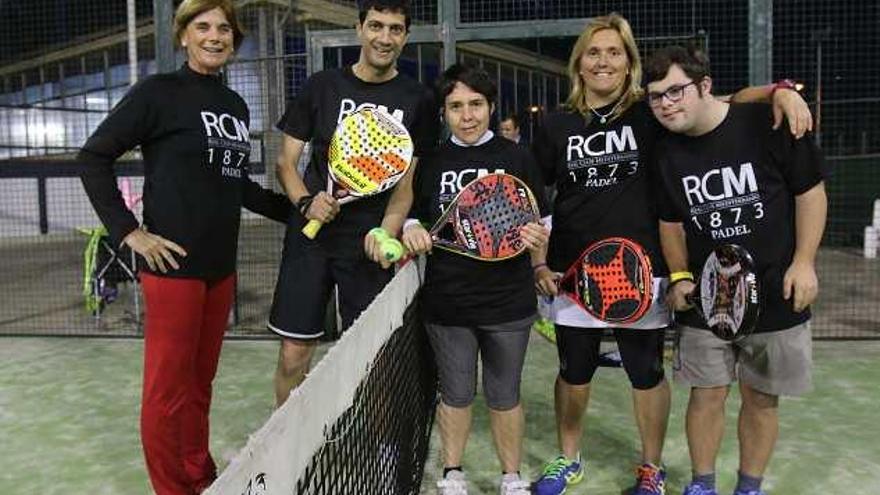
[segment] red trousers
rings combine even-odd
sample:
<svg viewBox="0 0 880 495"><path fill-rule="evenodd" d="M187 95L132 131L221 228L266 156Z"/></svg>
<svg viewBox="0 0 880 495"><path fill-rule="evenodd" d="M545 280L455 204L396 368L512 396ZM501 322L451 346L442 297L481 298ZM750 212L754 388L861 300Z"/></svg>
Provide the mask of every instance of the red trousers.
<svg viewBox="0 0 880 495"><path fill-rule="evenodd" d="M235 275L213 282L197 279L172 278L142 273L140 278L145 298L145 343L141 422L141 436L148 473L156 495L190 495L199 493L216 478L216 467L209 451L209 412L214 378L234 293Z"/></svg>

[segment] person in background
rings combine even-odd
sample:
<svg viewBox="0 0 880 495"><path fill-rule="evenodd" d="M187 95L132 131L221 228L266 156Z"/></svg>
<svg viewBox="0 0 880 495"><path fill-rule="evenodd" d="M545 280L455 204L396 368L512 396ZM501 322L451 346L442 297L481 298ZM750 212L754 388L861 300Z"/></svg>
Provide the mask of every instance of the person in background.
<svg viewBox="0 0 880 495"><path fill-rule="evenodd" d="M499 129L501 136L518 144L523 144L521 135L519 118L515 114L511 114L502 120L499 125Z"/></svg>

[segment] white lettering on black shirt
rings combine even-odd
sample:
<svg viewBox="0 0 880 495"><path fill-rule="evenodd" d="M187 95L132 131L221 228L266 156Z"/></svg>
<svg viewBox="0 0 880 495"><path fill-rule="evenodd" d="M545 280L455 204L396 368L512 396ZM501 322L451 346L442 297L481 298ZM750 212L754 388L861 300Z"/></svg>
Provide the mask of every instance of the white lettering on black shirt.
<svg viewBox="0 0 880 495"><path fill-rule="evenodd" d="M618 129L612 129L596 132L588 136L573 134L568 136L566 150L567 166L571 182L582 185L587 188L601 188L617 184L619 178L631 176L636 173L639 167L639 154L638 147L632 126L625 125Z"/></svg>
<svg viewBox="0 0 880 495"><path fill-rule="evenodd" d="M337 123L340 123L345 117L363 109L377 109L390 115L398 121L400 122L404 122L404 111L401 109L395 109L391 112L387 106L366 102L358 104L352 99L348 98L343 98L340 102L339 113L337 119Z"/></svg>
<svg viewBox="0 0 880 495"><path fill-rule="evenodd" d="M737 166L725 166L708 170L699 175L691 174L681 178L684 194L690 208L691 220L699 230L708 232L712 239L727 239L753 233L749 225L765 216L752 162L747 162Z"/></svg>

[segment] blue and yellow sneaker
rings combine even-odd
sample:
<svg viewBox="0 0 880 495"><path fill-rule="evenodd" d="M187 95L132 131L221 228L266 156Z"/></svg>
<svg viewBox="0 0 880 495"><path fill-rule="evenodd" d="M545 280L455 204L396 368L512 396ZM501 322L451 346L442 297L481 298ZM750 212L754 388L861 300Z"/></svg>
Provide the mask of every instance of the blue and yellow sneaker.
<svg viewBox="0 0 880 495"><path fill-rule="evenodd" d="M717 491L714 489L707 488L701 483L693 482L686 486L682 494L683 495L718 495Z"/></svg>
<svg viewBox="0 0 880 495"><path fill-rule="evenodd" d="M577 460L569 460L564 456L560 455L544 467L541 477L533 484L532 489L533 493L537 495L560 495L566 492L567 487L578 483L583 480L583 468L579 456Z"/></svg>
<svg viewBox="0 0 880 495"><path fill-rule="evenodd" d="M665 495L665 485L666 471L661 467L650 463L646 463L636 468L636 472L637 480L633 495Z"/></svg>
<svg viewBox="0 0 880 495"><path fill-rule="evenodd" d="M756 490L744 491L742 490L736 490L733 495L765 495L764 491Z"/></svg>

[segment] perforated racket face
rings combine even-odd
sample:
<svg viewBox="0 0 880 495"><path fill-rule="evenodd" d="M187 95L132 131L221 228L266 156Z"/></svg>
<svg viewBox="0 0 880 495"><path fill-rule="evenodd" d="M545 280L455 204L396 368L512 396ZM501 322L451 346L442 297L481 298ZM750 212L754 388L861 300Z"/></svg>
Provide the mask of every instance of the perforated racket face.
<svg viewBox="0 0 880 495"><path fill-rule="evenodd" d="M526 185L516 177L506 174L490 174L473 181L461 190L451 206L449 219L455 239L450 242L438 239L437 245L476 258L486 260L498 260L510 258L519 255L525 248L519 232L521 227L538 219L539 215L533 195Z"/></svg>
<svg viewBox="0 0 880 495"><path fill-rule="evenodd" d="M591 314L600 320L610 323L633 323L644 315L649 308L652 300L652 271L649 257L638 243L624 238L610 238L593 243L580 257L576 288L579 303Z"/></svg>
<svg viewBox="0 0 880 495"><path fill-rule="evenodd" d="M335 182L354 196L364 196L379 193L391 187L404 175L413 158L413 143L405 127L398 121L386 113L376 109L364 109L347 116L340 122L331 139L328 155L328 171Z"/></svg>
<svg viewBox="0 0 880 495"><path fill-rule="evenodd" d="M753 260L746 250L736 245L724 245L712 251L705 262L700 276L698 308L710 329L723 340L737 340L751 333L757 320L759 307L757 279L753 269Z"/></svg>

